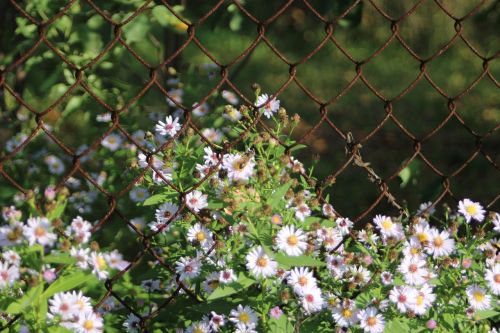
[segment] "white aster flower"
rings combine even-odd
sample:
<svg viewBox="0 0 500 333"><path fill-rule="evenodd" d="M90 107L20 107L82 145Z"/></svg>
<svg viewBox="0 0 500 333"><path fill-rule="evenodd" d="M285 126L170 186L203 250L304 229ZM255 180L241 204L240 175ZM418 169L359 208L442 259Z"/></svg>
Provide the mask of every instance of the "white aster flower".
<svg viewBox="0 0 500 333"><path fill-rule="evenodd" d="M359 285L363 285L367 283L370 279L370 271L368 271L365 267L356 265L357 266L351 266L349 267L349 271L351 276L349 280Z"/></svg>
<svg viewBox="0 0 500 333"><path fill-rule="evenodd" d="M233 181L238 182L245 182L249 180L252 176L254 172L255 161L253 156L250 156L238 154L225 154L223 158L222 168L227 171L228 178Z"/></svg>
<svg viewBox="0 0 500 333"><path fill-rule="evenodd" d="M169 96L166 98L168 104L173 107L177 106L177 104L181 104L183 100L183 96L184 92L182 89L173 89L167 92Z"/></svg>
<svg viewBox="0 0 500 333"><path fill-rule="evenodd" d="M225 269L219 272L219 281L222 283L229 283L233 282L237 280L237 278L232 269Z"/></svg>
<svg viewBox="0 0 500 333"><path fill-rule="evenodd" d="M155 212L156 221L160 223L165 223L163 224L169 223L169 224L174 221L179 219L180 215L180 214L176 216L176 218L172 221L171 222L172 218L178 210L179 208L176 204L168 202L166 202L161 205Z"/></svg>
<svg viewBox="0 0 500 333"><path fill-rule="evenodd" d="M239 99L236 94L230 91L224 90L221 92L221 96L229 103L233 105L237 105L239 103Z"/></svg>
<svg viewBox="0 0 500 333"><path fill-rule="evenodd" d="M402 230L401 225L398 223L393 222L393 221L390 217L382 215L376 215L373 221L376 226L379 230L383 237L391 237L398 238L401 236Z"/></svg>
<svg viewBox="0 0 500 333"><path fill-rule="evenodd" d="M265 252L261 246L251 249L246 256L246 267L254 276L263 278L271 276L276 273L277 266L277 262L271 259Z"/></svg>
<svg viewBox="0 0 500 333"><path fill-rule="evenodd" d="M9 250L2 253L2 256L6 263L8 263L15 266L19 266L21 262L21 258L18 253L12 250Z"/></svg>
<svg viewBox="0 0 500 333"><path fill-rule="evenodd" d="M218 163L221 158L219 153L213 151L211 147L205 147L204 150L204 161L205 165L214 166Z"/></svg>
<svg viewBox="0 0 500 333"><path fill-rule="evenodd" d="M291 270L289 275L287 279L287 283L292 286L294 292L298 294L298 295L302 295L304 291L308 288L315 287L317 286L317 281L312 272L309 268L303 267L296 267Z"/></svg>
<svg viewBox="0 0 500 333"><path fill-rule="evenodd" d="M125 328L126 332L131 333L138 333L140 330L140 325L139 327L140 322L140 318L135 315L136 314L130 313L127 317L122 326Z"/></svg>
<svg viewBox="0 0 500 333"><path fill-rule="evenodd" d="M186 330L186 333L207 333L211 332L211 329L208 323L201 321L203 322L195 322L189 326Z"/></svg>
<svg viewBox="0 0 500 333"><path fill-rule="evenodd" d="M54 233L51 232L52 228L47 218L43 217L37 217L33 218L29 218L27 221L27 225L23 227L23 233L30 245L34 245L36 243L43 245L51 246L56 241L57 237Z"/></svg>
<svg viewBox="0 0 500 333"><path fill-rule="evenodd" d="M147 189L143 187L136 187L129 192L130 199L134 202L142 202L148 198L150 194L149 193Z"/></svg>
<svg viewBox="0 0 500 333"><path fill-rule="evenodd" d="M230 316L229 320L235 324L241 324L247 326L247 327L254 326L258 323L258 318L255 312L248 306L243 306L239 304L236 309L232 309L230 312Z"/></svg>
<svg viewBox="0 0 500 333"><path fill-rule="evenodd" d="M401 262L398 268L398 271L403 274L405 282L411 285L421 285L427 281L426 277L428 276L428 272L424 265L426 265L425 261L417 257L407 257Z"/></svg>
<svg viewBox="0 0 500 333"><path fill-rule="evenodd" d="M468 223L473 219L479 222L483 222L485 215L485 211L481 205L479 203L471 201L470 199L463 199L463 200L459 202L458 211L460 213L463 215Z"/></svg>
<svg viewBox="0 0 500 333"><path fill-rule="evenodd" d="M389 292L389 300L395 304L398 310L402 313L406 313L410 309L412 305L412 301L416 298L416 291L414 288L407 286L396 286Z"/></svg>
<svg viewBox="0 0 500 333"><path fill-rule="evenodd" d="M183 257L176 262L176 273L180 275L179 280L184 280L190 278L194 278L198 276L200 272L201 264L198 259L195 258Z"/></svg>
<svg viewBox="0 0 500 333"><path fill-rule="evenodd" d="M491 269L486 270L485 279L488 283L488 285L492 292L496 295L500 295L500 264L496 263Z"/></svg>
<svg viewBox="0 0 500 333"><path fill-rule="evenodd" d="M19 269L18 267L14 265L10 265L6 262L1 262L0 260L0 290L4 289L3 288L12 286L19 278L20 276Z"/></svg>
<svg viewBox="0 0 500 333"><path fill-rule="evenodd" d="M50 172L53 174L59 175L63 173L65 171L65 167L61 159L53 155L48 155L50 156L46 156L44 160L48 167Z"/></svg>
<svg viewBox="0 0 500 333"><path fill-rule="evenodd" d="M164 136L174 137L181 128L181 124L179 122L179 118L175 117L174 119L172 116L168 116L165 118L165 122L159 121L158 122L155 127L155 131L161 135Z"/></svg>
<svg viewBox="0 0 500 333"><path fill-rule="evenodd" d="M109 135L104 138L101 142L101 145L107 148L112 151L116 151L119 148L123 141L122 137L118 134L114 133L110 133Z"/></svg>
<svg viewBox="0 0 500 333"><path fill-rule="evenodd" d="M435 258L443 256L448 256L454 252L455 248L455 243L454 239L449 238L449 233L446 231L440 231L436 229L431 229L431 238L426 247L427 252Z"/></svg>
<svg viewBox="0 0 500 333"><path fill-rule="evenodd" d="M194 107L196 106L197 107L192 110L193 115L200 117L205 116L209 111L209 107L207 103L204 103L197 106L196 102L195 104L191 105Z"/></svg>
<svg viewBox="0 0 500 333"><path fill-rule="evenodd" d="M338 218L336 221L336 229L339 230L340 234L343 236L349 234L351 227L352 229L353 223L350 219L346 218Z"/></svg>
<svg viewBox="0 0 500 333"><path fill-rule="evenodd" d="M103 330L103 320L101 316L93 312L86 312L88 313L83 313L79 315L78 321L73 326L77 333L101 333Z"/></svg>
<svg viewBox="0 0 500 333"><path fill-rule="evenodd" d="M123 270L129 265L128 261L124 260L122 255L118 250L114 250L112 251L104 254L104 257L108 265L111 269L122 270Z"/></svg>
<svg viewBox="0 0 500 333"><path fill-rule="evenodd" d="M295 229L295 226L289 225L283 227L277 234L277 247L288 255L291 256L298 256L304 253L307 247L307 242L306 244L307 237L301 229Z"/></svg>
<svg viewBox="0 0 500 333"><path fill-rule="evenodd" d="M433 294L433 290L431 286L426 283L419 288L414 295L415 297L410 301L411 305L411 309L415 314L420 315L424 315L427 311L432 305L436 298L435 294Z"/></svg>
<svg viewBox="0 0 500 333"><path fill-rule="evenodd" d="M360 321L360 326L365 332L370 333L383 333L385 326L385 321L382 315L377 313L377 309L373 307L369 307L365 310L361 310L358 314L358 317Z"/></svg>
<svg viewBox="0 0 500 333"><path fill-rule="evenodd" d="M212 243L213 239L213 233L200 223L196 223L196 224L190 227L187 234L187 239L191 242L196 242L202 245L204 245L208 243Z"/></svg>
<svg viewBox="0 0 500 333"><path fill-rule="evenodd" d="M294 207L295 213L295 218L298 220L303 222L304 221L306 217L310 216L311 212L311 211L308 205L304 203L301 203Z"/></svg>
<svg viewBox="0 0 500 333"><path fill-rule="evenodd" d="M50 313L49 316L60 316L62 320L71 320L78 315L78 307L70 293L56 293L49 301L49 309Z"/></svg>
<svg viewBox="0 0 500 333"><path fill-rule="evenodd" d="M90 261L89 263L92 267L92 273L96 275L100 280L106 279L108 276L109 272L107 271L108 265L103 254L101 253L96 252L92 252L90 256Z"/></svg>
<svg viewBox="0 0 500 333"><path fill-rule="evenodd" d="M393 274L387 271L385 271L381 273L380 278L381 276L381 281L384 286L388 286L392 284L393 282Z"/></svg>
<svg viewBox="0 0 500 333"><path fill-rule="evenodd" d="M346 299L332 309L332 316L335 322L341 327L347 327L351 326L355 324L359 321L358 314L358 309L356 309L355 302L349 299Z"/></svg>
<svg viewBox="0 0 500 333"><path fill-rule="evenodd" d="M89 267L90 255L90 249L88 248L82 248L72 247L70 250L70 256L74 257L76 260L76 265L80 268L85 270Z"/></svg>
<svg viewBox="0 0 500 333"><path fill-rule="evenodd" d="M186 205L192 210L197 213L202 209L206 208L208 206L207 199L207 195L204 194L200 191L196 190L187 194L185 198Z"/></svg>
<svg viewBox="0 0 500 333"><path fill-rule="evenodd" d="M267 118L271 118L271 116L279 110L280 106L280 101L275 98L271 99L269 98L271 97L266 94L262 94L257 98L256 105L258 107L260 107L260 109L264 114Z"/></svg>
<svg viewBox="0 0 500 333"><path fill-rule="evenodd" d="M325 303L321 290L316 286L310 286L302 290L302 294L300 300L301 300L301 304L305 314L309 314L320 311L324 307Z"/></svg>
<svg viewBox="0 0 500 333"><path fill-rule="evenodd" d="M491 308L491 296L487 294L485 289L480 287L477 285L472 285L466 288L466 293L469 303L474 310L486 310Z"/></svg>
<svg viewBox="0 0 500 333"><path fill-rule="evenodd" d="M222 140L223 134L219 129L210 128L206 128L202 130L202 134L208 141L218 143Z"/></svg>

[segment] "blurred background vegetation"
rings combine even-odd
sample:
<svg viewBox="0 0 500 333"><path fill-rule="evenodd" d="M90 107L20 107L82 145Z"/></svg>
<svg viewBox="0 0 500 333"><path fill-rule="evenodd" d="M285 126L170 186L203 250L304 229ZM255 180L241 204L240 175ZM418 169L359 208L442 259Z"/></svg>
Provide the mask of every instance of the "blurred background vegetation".
<svg viewBox="0 0 500 333"><path fill-rule="evenodd" d="M441 179L418 156L398 177L398 169L414 152L414 142L389 119L361 148L362 157L382 179L392 177L388 184L397 201L415 210L420 202L434 200L442 190ZM47 41L77 67L86 64L108 46L115 36L113 26L85 1L80 0L73 3L66 13L43 28ZM68 90L75 81L75 71L42 41L25 62L4 73L6 83L37 111L45 110ZM176 18L160 1L150 1L142 12L122 28L122 38L144 61L154 67L160 64L188 39L187 26ZM83 78L96 94L112 108L122 108L146 85L150 77L149 70L120 43L116 43L104 56L83 71ZM219 63L227 64L240 55L258 36L257 27L232 1L226 1L194 31L197 38ZM66 98L44 117L55 135L74 149L97 140L110 124L95 121L96 117L108 111L77 85ZM292 63L298 62L315 48L325 37L325 26L302 1L296 1L266 27L266 38ZM356 61L363 62L391 37L391 22L382 16L370 1L362 1L334 25L334 38ZM329 40L318 53L297 67L297 77L318 100L325 102L335 98L356 77L356 66ZM341 97L327 107L327 118L344 133L351 132L356 140L362 140L386 117L385 104L359 79ZM398 40L393 39L383 51L362 65L363 77L389 101L398 95L418 77L421 64L404 49ZM455 34L454 21L433 1L427 0L411 15L398 23L398 34L423 59L439 51ZM220 70L192 41L177 57L157 70L168 91L168 79L179 78L184 90L184 105L189 106L203 98L220 80ZM448 101L423 78L414 88L393 103L393 114L406 129L418 138L425 137L449 115ZM428 76L449 96L457 96L483 73L483 61L458 37L449 48L426 64ZM229 77L246 97L253 100L252 83L259 83L263 92L274 93L289 79L289 67L262 41L249 55L229 68ZM476 138L454 116L428 140L422 143L422 153L445 175L451 174L465 162L476 149ZM479 137L497 127L500 120L500 96L497 83L485 75L472 90L455 102L457 113ZM39 38L40 29L26 18L8 1L0 1L0 69L4 70L31 48ZM328 190L334 207L344 215L355 216L371 205L379 194L378 187L370 182L364 169L350 165ZM487 204L494 201L499 192L499 171L479 153L460 173L451 179L451 188L456 198L469 197ZM313 154L321 157L313 173L320 180L338 170L346 160L345 141L324 121L306 140L308 147L298 153L299 159L311 166ZM500 6L497 1L486 1L474 15L461 22L463 36L486 58L498 55L498 32L500 28ZM159 89L154 86L120 117L124 128L152 130L155 116L174 112ZM28 133L36 126L33 115L3 87L0 91L0 146L21 131ZM321 119L320 107L293 82L278 97L290 114L299 113L302 121L298 138ZM24 0L16 3L37 20L45 22L62 9L68 2L57 0ZM93 1L105 13L116 22L123 21L147 2L138 0ZM196 22L215 5L216 1L167 1L185 22ZM328 20L335 19L351 5L351 0L309 0L310 5ZM247 0L239 2L253 15L262 20L272 16L286 1ZM373 0L375 4L395 19L414 6L414 1ZM460 0L441 0L441 4L457 17L461 17L473 9L480 1ZM499 165L498 149L500 141L497 131L482 142L482 150ZM500 60L496 58L488 62L491 76L500 78ZM21 170L16 180L30 189L32 180L43 184L46 179L27 180ZM0 185L5 197L10 195L12 187L2 178ZM373 212L394 213L384 201ZM115 187L120 190L121 174L123 170L115 170ZM99 158L116 158L110 153ZM226 84L219 89L231 90Z"/></svg>

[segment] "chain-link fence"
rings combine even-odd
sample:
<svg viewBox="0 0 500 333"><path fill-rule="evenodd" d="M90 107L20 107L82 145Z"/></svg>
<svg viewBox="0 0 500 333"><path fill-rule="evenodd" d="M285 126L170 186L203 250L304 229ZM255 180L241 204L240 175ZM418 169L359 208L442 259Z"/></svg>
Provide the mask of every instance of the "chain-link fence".
<svg viewBox="0 0 500 333"><path fill-rule="evenodd" d="M114 292L113 284L147 255L175 275L175 269L163 260L150 244L157 232L149 235L136 228L118 204L148 172L153 170L179 194L179 213L187 210L185 196L196 189L216 171L216 166L196 185L182 191L153 165L154 154L171 148L171 141L191 130L208 146L222 154L227 153L245 137L246 133L216 146L207 136L192 111L223 89L230 90L255 112L253 125L273 135L252 97L255 81L270 92L270 98L280 98L290 112L300 113L302 127L291 146L274 137L289 153L302 143L309 146L299 157L307 159L313 154L320 157L315 194L323 201L326 194L333 193L336 210L342 215L350 215L362 227L370 214L389 209L399 212L423 199L432 201L432 205L458 199L471 191L491 209L498 203L498 79L498 54L487 45L474 43L479 39L494 39L498 3L485 1L458 5L442 1L423 1L394 5L378 1L349 1L328 5L320 1L295 0L265 4L270 7L257 13L249 1L176 2L151 0L112 5L93 0L73 0L56 6L50 16L40 14L30 2L10 0L1 4L4 33L3 65L0 69L0 87L2 91L2 126L5 130L2 141L12 139L24 120L34 124L14 148L4 151L0 159L1 184L5 199L19 192L29 197L31 188L21 179L11 174L17 156L42 134L60 149L59 153L69 161L67 170L61 173L54 189L61 190L74 176L86 180L99 194L99 221L92 227L97 237L104 232L112 219L117 219L134 229L142 247L125 270L105 281L106 292L97 308L111 295L141 319L141 328L149 325L163 308L172 303L181 291L199 303L196 293L177 278L178 287L155 311L142 315L129 306L123 295ZM117 186L105 188L91 170L93 154L113 131L125 138L122 143L132 145L146 156L148 166L132 177L117 178ZM127 117L135 120L146 115L147 107L134 114L133 110L153 99L160 100L166 108L184 110L184 124L176 136L156 149L149 149L128 130ZM68 115L70 107L82 93L92 106L110 114L110 123L82 149L76 149L78 132L53 130L52 124ZM50 52L50 62L38 64L62 72L67 82L54 99L36 104L36 99L28 95L25 87L36 71L36 64L27 77L24 67L40 52ZM191 73L181 79L185 85L199 80L208 82L207 88L197 90L190 103L182 102L166 84L170 74L183 71ZM65 42L73 29L78 28L84 43L91 43L98 24L107 35L88 58L79 57ZM155 19L169 21L168 26L159 24L161 36L147 35L137 23ZM119 47L123 61L105 74L99 67L113 61L107 56ZM143 38L158 46L158 57L136 50ZM106 76L111 80L102 84L112 90L114 83L118 90L106 95L96 90L95 77ZM128 72L129 83L112 79ZM193 71L190 65L196 62L206 64ZM371 40L372 50L364 44L365 37ZM60 78L47 77L47 82L57 83ZM123 6L123 16L113 11ZM414 192L426 192L425 197L415 196ZM393 56L407 60L394 63ZM9 48L17 48L9 59ZM227 34L217 29L228 26ZM22 32L14 37L14 28ZM459 47L459 54L449 51ZM420 29L428 35L414 33ZM434 27L437 21L446 23Z"/></svg>

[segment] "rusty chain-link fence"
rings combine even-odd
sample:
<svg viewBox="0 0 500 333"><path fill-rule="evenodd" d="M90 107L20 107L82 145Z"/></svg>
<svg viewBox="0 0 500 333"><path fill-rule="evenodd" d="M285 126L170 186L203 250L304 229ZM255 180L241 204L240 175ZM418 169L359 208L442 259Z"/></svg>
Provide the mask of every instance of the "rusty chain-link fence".
<svg viewBox="0 0 500 333"><path fill-rule="evenodd" d="M430 199L434 205L450 200L459 200L472 184L460 178L464 172L477 181L481 199L490 210L498 203L498 113L498 99L475 98L473 107L462 102L487 82L494 90L487 90L487 95L498 94L499 83L493 70L498 70L498 52L480 50L466 33L466 28L476 16L486 10L492 11L498 6L487 1L479 1L458 16L445 2L420 0L402 7L403 11L390 13L385 3L373 0L345 2L333 15L325 15L322 2L302 0L277 1L263 18L257 16L240 1L211 1L202 5L198 2L144 1L120 20L98 0L70 0L50 17L36 17L25 8L31 2L10 0L2 4L4 11L36 27L36 37L0 69L0 87L5 95L11 95L15 104L27 111L36 124L18 146L0 156L1 191L7 191L7 186L27 195L31 189L10 174L6 167L42 132L71 161L55 188L63 188L69 179L77 176L88 181L107 203L102 209L99 220L92 228L96 234L104 232L110 218L116 218L133 228L138 235L142 246L127 268L104 282L108 291L97 307L111 295L141 319L141 326L146 327L164 307L173 302L179 292L183 291L196 302L200 300L193 291L177 279L178 287L156 310L145 316L134 310L113 288L114 283L148 254L175 275L175 269L163 260L151 246L150 240L155 234L147 235L133 225L129 217L119 209L118 202L152 169L162 175L152 164L152 157L169 145L173 138L156 150L150 150L139 142L123 124L130 110L152 91L167 98L175 108L183 109L185 116L183 125L176 138L191 128L207 144L223 154L240 142L244 133L236 140L222 143L222 150L206 138L192 114L194 108L204 103L216 92L224 88L231 90L254 111L254 126L268 131L268 125L254 104L250 86L266 75L266 63L259 63L262 73L256 72L252 82L243 73L248 65L255 71L252 59L264 47L269 67L279 61L281 73L268 79L272 97L280 98L291 113L298 112L304 124L295 144L286 147L288 152L296 145L305 143L321 156L320 180L316 185L316 194L322 199L334 181L335 206L340 215L355 214L353 219L360 226L366 223L368 215L389 207L398 212L406 207L404 192L400 185L402 172L414 172L415 163L437 183ZM137 176L113 190L105 188L84 165L106 137L115 130L147 156L149 165ZM53 132L47 122L62 117L60 109L76 92L84 92L103 110L111 114L111 124L83 150L77 150L65 143L73 139L68 131L65 137ZM63 17L71 19L73 6L80 6L87 15L103 20L111 33L110 38L91 59L74 61L69 50L61 50L48 35L52 25ZM49 49L55 61L74 77L69 87L47 106L34 105L26 101L22 82L31 78L22 76L23 67L40 48ZM142 67L143 71L138 79L125 84L136 89L133 97L113 105L89 84L95 68L115 47L120 47ZM129 26L138 20L150 17L153 6L161 6L176 19L178 32L167 30L157 42L166 48L161 60L155 63L132 47L138 40L129 41ZM179 102L164 84L163 75L171 66L181 72L196 53L208 62L214 77L210 88L196 96L194 105ZM464 64L475 62L480 64L480 70L451 93L434 78L429 68L457 44L468 51ZM219 55L224 52L224 42L207 47L199 34L209 40L218 39L217 20L209 21L230 6L238 15L238 19L257 31L251 35L236 29L248 43L231 60ZM301 50L300 57L281 50L275 34L269 33L283 16L295 23L304 15L315 22L301 29L321 29L319 42L311 46L297 41L292 48ZM431 25L430 36L439 35L441 26L432 31L432 21L425 18L437 13L444 16L453 31L440 45L425 56L414 50L402 32ZM389 48L395 46L410 60L402 65L414 78L406 80L387 64L378 69L381 76L386 69L393 91L384 90L383 83L373 84L373 71L367 69ZM369 23L368 32L381 29L387 34L369 53L362 55L348 46L349 36L340 41L336 31L355 29L358 20ZM301 76L301 69L327 48L337 53L329 62L323 62L312 78ZM320 76L336 75L335 70L339 65L353 74L339 81L331 92ZM210 173L197 184L184 192L167 179L163 180L179 193L180 212L188 210L184 202L185 195L199 187L209 177ZM192 6L211 7L196 18L189 20L177 10L181 3L186 9ZM468 119L484 117L480 110L484 107L494 114L486 122L490 128L478 130ZM361 179L368 194L353 203L348 193L356 191L356 185L348 185L354 179ZM375 125L356 133L356 120L346 125L345 119L357 113L362 120ZM308 112L301 112L285 97L289 89L301 94L299 105ZM456 142L463 154L451 163L446 154ZM433 12L419 13L422 23L411 20L421 8L430 4ZM460 129L460 139L454 143L455 134L445 129L452 123ZM424 116L426 107L439 115L433 123ZM2 117L5 127L16 120L4 110ZM325 94L319 94L308 86L312 81L314 85L323 85ZM456 80L452 75L463 68L451 68L444 82ZM409 104L401 104L402 100L416 91L417 97ZM427 107L425 101L430 91L436 106ZM352 97L346 97L354 89L364 89L365 93ZM377 151L374 163L368 155L371 148ZM424 129L417 134L411 129L416 123ZM130 69L125 62L116 71L126 72ZM341 106L345 98L349 102L356 101L354 106ZM432 140L444 132L452 134L440 137L441 143ZM429 89L425 94L417 87L423 84ZM382 134L389 125L393 129L388 135ZM427 154L426 149L433 146L438 150ZM353 172L343 184L342 175ZM367 105L358 104L367 98L371 100ZM415 112L405 115L400 114L412 108ZM9 131L6 140L17 133ZM287 27L278 33L286 34ZM481 164L471 167L479 159ZM407 150L401 148L402 141Z"/></svg>

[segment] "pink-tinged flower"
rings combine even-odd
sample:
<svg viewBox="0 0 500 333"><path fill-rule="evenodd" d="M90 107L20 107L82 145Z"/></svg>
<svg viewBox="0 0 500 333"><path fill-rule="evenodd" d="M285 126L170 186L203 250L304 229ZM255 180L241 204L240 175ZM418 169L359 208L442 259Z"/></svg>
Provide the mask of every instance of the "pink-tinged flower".
<svg viewBox="0 0 500 333"><path fill-rule="evenodd" d="M279 319L283 313L279 306L276 306L271 309L270 308L269 315L272 317Z"/></svg>
<svg viewBox="0 0 500 333"><path fill-rule="evenodd" d="M437 322L435 320L431 319L427 321L426 326L427 328L432 330L436 328L437 326Z"/></svg>
<svg viewBox="0 0 500 333"><path fill-rule="evenodd" d="M173 118L172 116L168 116L165 118L165 122L159 121L155 127L155 131L164 136L174 137L181 128L181 125L178 118Z"/></svg>
<svg viewBox="0 0 500 333"><path fill-rule="evenodd" d="M186 203L187 206L192 210L197 213L202 209L208 207L207 196L200 191L196 190L187 194L185 199Z"/></svg>
<svg viewBox="0 0 500 333"><path fill-rule="evenodd" d="M43 245L51 246L55 242L57 238L55 234L51 232L52 228L47 218L43 217L36 217L28 219L27 224L23 229L24 236L27 238L30 245L34 245L36 243Z"/></svg>
<svg viewBox="0 0 500 333"><path fill-rule="evenodd" d="M269 95L267 94L261 94L257 99L256 105L257 105L267 118L269 118L279 110L280 106L280 101L275 98L271 99Z"/></svg>
<svg viewBox="0 0 500 333"><path fill-rule="evenodd" d="M5 287L9 287L13 285L19 278L20 274L19 273L19 268L16 266L11 266L6 262L0 262L0 290L4 288Z"/></svg>

